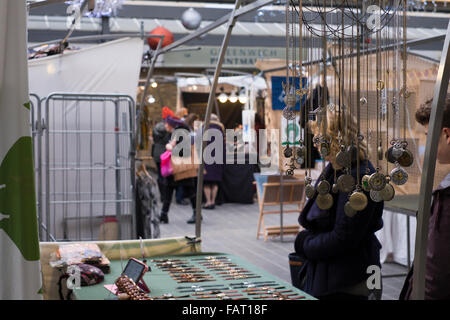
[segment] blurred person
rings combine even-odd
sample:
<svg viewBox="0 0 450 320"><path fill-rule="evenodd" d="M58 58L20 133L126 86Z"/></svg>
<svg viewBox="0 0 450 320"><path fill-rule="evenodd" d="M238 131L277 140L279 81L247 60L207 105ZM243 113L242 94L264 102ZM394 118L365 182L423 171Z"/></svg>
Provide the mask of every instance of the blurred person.
<svg viewBox="0 0 450 320"><path fill-rule="evenodd" d="M327 210L320 209L316 202L318 193L308 200L299 216L299 222L305 229L298 233L295 242L295 252L304 262L305 270L304 284L299 288L321 300L367 300L375 295L381 296L381 289L377 291L370 291L366 283L369 276L367 268L373 265L380 267L380 244L374 233L383 227L382 217L384 202L377 203L371 200L369 193L364 191L368 201L367 207L350 218L345 212L344 207L349 198L350 193L339 191L335 194L330 190L333 201L332 207ZM326 133L331 137L330 152L324 159L329 162L322 173L322 177L316 181L316 188L323 178L333 187L335 180L345 173L344 169L336 163L336 156L340 149L340 145L338 141L339 121L333 112L327 110L327 120L328 124ZM360 145L360 154L354 153L350 173L357 181L357 155L360 159L360 179L366 174L373 174L375 170L371 162L366 159L365 145L362 141ZM348 128L349 133L356 138L357 134L355 123L350 122ZM319 131L317 122L310 122L311 131L317 136ZM370 173L365 172L367 167Z"/></svg>
<svg viewBox="0 0 450 320"><path fill-rule="evenodd" d="M178 109L175 114L176 117L182 120L186 120L185 119L189 113L187 108L183 108L185 107Z"/></svg>
<svg viewBox="0 0 450 320"><path fill-rule="evenodd" d="M222 159L222 163L217 163L209 164L205 163L204 168L205 166L206 173L204 176L204 185L203 190L206 198L206 202L203 208L206 209L215 209L215 203L219 187L219 185L222 181L224 165L223 163L224 159ZM216 114L212 113L210 120L209 130L214 129L219 130L221 134L223 143L222 142L223 148L222 152L225 153L225 147L224 143L225 129L223 124L219 120ZM216 153L215 149L211 154L212 157L215 157ZM214 142L215 138L210 140L207 145Z"/></svg>
<svg viewBox="0 0 450 320"><path fill-rule="evenodd" d="M165 106L162 110L162 121L158 122L154 127L152 131L152 135L154 143L152 150L152 156L156 164L157 168L158 178L157 178L159 193L160 191L160 198L161 202L163 202L165 191L165 184L164 182L165 178L161 174L161 161L160 157L166 150L166 144L170 141L171 133L166 131L165 124L165 119L169 116L175 116L172 110Z"/></svg>
<svg viewBox="0 0 450 320"><path fill-rule="evenodd" d="M160 218L160 221L164 223L169 223L168 215L173 194L174 190L180 185L183 189L183 195L190 200L193 211L193 216L186 222L191 223L195 223L196 201L196 178L188 178L176 181L174 180L174 176L172 175L167 178L167 187ZM172 134L176 129L184 129L189 130L188 126L181 120L174 116L168 116L165 120L165 126L166 130ZM180 142L173 137L166 146L166 150L172 150L175 145Z"/></svg>
<svg viewBox="0 0 450 320"><path fill-rule="evenodd" d="M430 211L426 265L425 278L425 300L450 300L450 252L449 248L450 240L450 173L448 173L441 183L432 193L433 197ZM440 128L440 136L438 144L437 157L438 164L450 164L450 94L448 94L445 101L443 118L440 123L436 123ZM424 126L426 136L429 129L429 124L432 107L432 100L429 100L417 110L415 116L417 122ZM399 298L401 300L412 300L414 271L412 267L405 280L404 285Z"/></svg>

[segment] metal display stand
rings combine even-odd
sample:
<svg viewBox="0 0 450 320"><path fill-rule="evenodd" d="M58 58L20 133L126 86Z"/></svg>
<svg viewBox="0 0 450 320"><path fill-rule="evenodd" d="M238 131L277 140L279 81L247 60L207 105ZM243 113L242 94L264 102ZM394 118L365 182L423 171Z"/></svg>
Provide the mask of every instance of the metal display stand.
<svg viewBox="0 0 450 320"><path fill-rule="evenodd" d="M441 125L444 112L444 108L448 87L450 76L450 23L449 23L442 53L433 99L426 145L419 198L419 209L417 218L416 241L414 268L413 291L413 298L417 300L424 300L425 296L425 281L428 234L429 222L432 192L435 172L438 142L442 131Z"/></svg>

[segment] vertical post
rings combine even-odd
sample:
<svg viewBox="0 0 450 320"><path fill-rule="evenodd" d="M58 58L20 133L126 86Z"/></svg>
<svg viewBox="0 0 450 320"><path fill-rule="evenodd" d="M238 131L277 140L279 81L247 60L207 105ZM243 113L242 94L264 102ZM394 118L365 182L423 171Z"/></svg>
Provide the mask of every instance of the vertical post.
<svg viewBox="0 0 450 320"><path fill-rule="evenodd" d="M119 109L118 100L114 100L115 126L114 124L115 136L115 177L116 199L116 217L118 221L118 238L122 240L121 229L121 210L122 201L121 188L121 182L120 171L121 167L120 154L120 139L119 134L120 136L119 129Z"/></svg>
<svg viewBox="0 0 450 320"><path fill-rule="evenodd" d="M450 39L450 23L449 23L443 49L435 87L426 145L419 198L419 207L417 221L413 285L413 298L417 300L423 300L425 297L425 278L427 251L428 231L430 212L432 192L435 170L437 151L437 147L442 127L441 126L450 75L450 53L449 49Z"/></svg>
<svg viewBox="0 0 450 320"><path fill-rule="evenodd" d="M237 17L235 17L236 10L241 6L241 0L236 0L234 8L231 14L228 22L227 31L224 37L220 51L218 60L216 66L213 82L211 86L208 101L205 117L205 121L204 128L205 131L209 128L210 118L214 101L216 98L216 90L219 76L221 72L222 66L228 45L231 34ZM204 168L203 151L206 146L206 143L201 136L202 142L202 147L200 151L200 163L197 178L196 210L196 224L195 229L196 237L200 237L201 233L201 212L202 204Z"/></svg>

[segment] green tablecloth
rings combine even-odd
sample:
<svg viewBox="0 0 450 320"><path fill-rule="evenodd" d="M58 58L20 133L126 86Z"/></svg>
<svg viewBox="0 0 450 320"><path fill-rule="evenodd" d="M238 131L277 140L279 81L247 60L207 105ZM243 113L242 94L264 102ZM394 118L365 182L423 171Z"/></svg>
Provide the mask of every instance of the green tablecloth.
<svg viewBox="0 0 450 320"><path fill-rule="evenodd" d="M160 297L165 294L170 293L174 296L179 296L188 294L190 293L181 293L179 287L203 286L208 285L224 285L223 290L237 290L237 293L242 293L242 297L229 297L232 298L238 298L247 297L251 300L253 296L243 292L243 288L235 289L231 289L230 284L235 284L245 282L258 284L262 282L273 281L270 285L272 287L284 287L278 290L291 290L290 294L295 293L299 296L304 296L304 300L316 300L313 297L294 287L290 284L262 270L240 258L233 255L221 253L204 253L198 254L154 257L147 259L147 265L152 269L144 275L144 280L151 291L150 297ZM215 281L211 281L192 283L179 283L170 277L168 273L158 268L152 259L179 259L188 260L190 265L199 266L209 274L212 275ZM222 275L217 274L218 271L212 271L201 265L198 260L191 260L207 257L210 256L224 256L229 258L235 264L259 276L258 278L226 280ZM114 298L114 295L104 288L104 284L113 284L121 273L127 262L115 260L111 262L111 272L105 275L105 280L100 284L80 288L74 290L74 294L77 299L84 300L101 300L110 298ZM184 299L196 299L196 296L191 296ZM204 291L208 291L206 287Z"/></svg>

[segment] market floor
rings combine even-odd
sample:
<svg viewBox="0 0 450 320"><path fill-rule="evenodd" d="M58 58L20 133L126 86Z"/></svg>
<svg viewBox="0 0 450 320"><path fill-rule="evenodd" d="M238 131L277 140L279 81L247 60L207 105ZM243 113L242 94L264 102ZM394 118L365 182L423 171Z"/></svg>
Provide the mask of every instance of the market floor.
<svg viewBox="0 0 450 320"><path fill-rule="evenodd" d="M232 254L245 259L249 262L266 271L286 281L291 283L288 259L288 254L294 251L294 236L285 235L282 242L280 237L270 238L265 242L261 236L257 241L256 234L258 215L258 204L236 204L228 203L220 206L216 206L214 210L202 210L203 219L201 227L202 252L220 252ZM169 214L169 224L161 224L161 238L195 235L195 225L186 223L193 213L190 205L186 206L178 205L173 201ZM405 276L383 277L383 300L397 300L402 287ZM406 267L393 263L387 263L382 266L382 275L403 274L407 271ZM265 226L280 225L280 215L269 215L265 217ZM298 214L283 214L283 225L296 224Z"/></svg>

